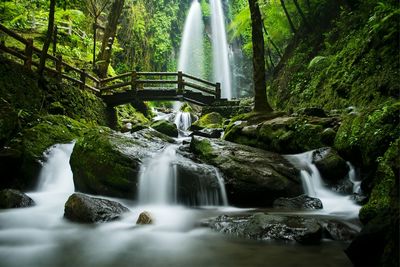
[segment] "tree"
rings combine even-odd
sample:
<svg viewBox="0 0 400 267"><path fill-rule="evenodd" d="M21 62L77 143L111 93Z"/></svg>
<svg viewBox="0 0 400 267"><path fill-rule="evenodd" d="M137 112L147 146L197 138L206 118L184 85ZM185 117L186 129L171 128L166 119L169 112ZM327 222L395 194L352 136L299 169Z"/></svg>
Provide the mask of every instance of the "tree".
<svg viewBox="0 0 400 267"><path fill-rule="evenodd" d="M100 78L106 78L107 74L108 67L110 63L112 48L117 30L118 22L120 16L124 5L124 0L115 0L112 5L108 18L107 26L106 26L104 34L101 48L100 52L98 56L98 68L97 72Z"/></svg>
<svg viewBox="0 0 400 267"><path fill-rule="evenodd" d="M265 62L264 53L264 47L263 24L259 6L257 0L248 0L251 15L252 29L253 56L253 66L254 70L253 76L254 82L255 100L254 111L261 112L271 112L272 110L268 102L266 92Z"/></svg>
<svg viewBox="0 0 400 267"><path fill-rule="evenodd" d="M43 47L38 70L39 75L42 81L44 72L46 59L48 50L52 40L52 36L54 32L54 20L55 10L56 0L50 0L50 5L48 21L48 25L46 37Z"/></svg>
<svg viewBox="0 0 400 267"><path fill-rule="evenodd" d="M295 4L296 8L300 15L303 21L307 28L310 28L308 21L305 16L304 13L301 8L297 0L293 0L294 4Z"/></svg>
<svg viewBox="0 0 400 267"><path fill-rule="evenodd" d="M90 14L93 18L93 70L95 69L96 65L96 50L97 32L97 28L99 28L98 23L98 19L99 17L108 5L110 1L108 0L86 0L87 8Z"/></svg>
<svg viewBox="0 0 400 267"><path fill-rule="evenodd" d="M296 33L296 29L293 22L287 9L285 4L284 0L280 0L281 5L283 9L289 23L291 29L293 33Z"/></svg>

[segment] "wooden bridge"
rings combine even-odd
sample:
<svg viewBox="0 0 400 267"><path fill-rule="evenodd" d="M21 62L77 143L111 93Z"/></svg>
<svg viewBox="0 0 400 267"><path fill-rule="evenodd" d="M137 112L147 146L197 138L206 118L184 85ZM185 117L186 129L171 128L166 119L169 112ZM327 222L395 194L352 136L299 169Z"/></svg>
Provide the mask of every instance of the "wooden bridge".
<svg viewBox="0 0 400 267"><path fill-rule="evenodd" d="M108 106L114 106L129 103L136 100L149 101L159 101L163 100L172 101L185 101L200 105L209 105L215 101L221 99L221 87L220 83L214 83L180 72L138 72L134 71L115 76L110 78L102 79L89 74L85 69L79 69L64 62L61 55L55 56L46 53L46 64L45 71L50 75L55 77L60 81L64 79L72 82L76 84L82 89L86 89L93 92L104 100ZM12 56L22 61L24 66L31 71L33 67L38 68L39 64L39 60L42 53L41 49L34 47L32 39L27 39L0 24L0 34L8 36L21 43L21 47L7 47L3 37L0 42L0 51Z"/></svg>

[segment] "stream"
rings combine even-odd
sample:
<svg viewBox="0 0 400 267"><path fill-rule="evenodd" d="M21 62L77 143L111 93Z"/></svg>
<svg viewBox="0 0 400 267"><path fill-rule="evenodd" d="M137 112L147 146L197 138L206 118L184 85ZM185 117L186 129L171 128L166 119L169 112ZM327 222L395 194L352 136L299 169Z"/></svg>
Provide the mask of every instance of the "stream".
<svg viewBox="0 0 400 267"><path fill-rule="evenodd" d="M176 156L177 145L170 145L162 152L143 164L140 180L138 202L120 199L106 198L120 202L132 210L120 220L102 224L89 225L73 223L63 218L65 202L74 191L72 172L68 163L75 143L55 145L49 150L39 178L37 191L27 193L37 204L33 207L0 211L0 267L85 266L161 266L269 266L273 267L298 266L352 266L343 251L348 243L323 239L322 244L305 246L294 242L249 240L217 233L201 225L202 220L224 214L232 215L247 212L258 212L254 209L240 209L227 205L226 194L220 173L215 169L219 189L210 193L206 188L201 188L195 202L201 205L191 206L184 206L176 201L176 187L174 187L174 168L171 164ZM350 201L336 207L346 211L342 213L336 210L324 210L318 213L321 216L330 216L347 217L358 212L357 207L349 206ZM135 222L142 211L150 211L155 221L154 225L136 226ZM338 195L329 194L321 199L331 209L329 202ZM304 174L305 179L309 179L309 184L314 184L310 179L317 174L313 168L311 174ZM297 156L287 156L302 162L307 158L307 154ZM187 117L180 114L183 128L187 127ZM314 185L313 194L318 196L319 185Z"/></svg>

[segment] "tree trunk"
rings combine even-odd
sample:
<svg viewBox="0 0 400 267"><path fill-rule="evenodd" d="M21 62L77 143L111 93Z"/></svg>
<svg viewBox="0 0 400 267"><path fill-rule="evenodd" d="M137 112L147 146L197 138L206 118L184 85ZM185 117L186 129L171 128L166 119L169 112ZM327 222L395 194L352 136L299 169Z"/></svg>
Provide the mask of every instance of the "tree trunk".
<svg viewBox="0 0 400 267"><path fill-rule="evenodd" d="M56 0L50 0L50 7L48 21L48 27L45 41L43 47L38 70L39 75L41 80L43 79L43 74L44 72L46 59L48 50L52 40L52 36L54 31L54 18L55 10Z"/></svg>
<svg viewBox="0 0 400 267"><path fill-rule="evenodd" d="M294 25L292 19L291 21L290 15L286 8L286 6L284 2L284 0L280 0L281 5L287 18L291 29L293 33L296 33L296 29Z"/></svg>
<svg viewBox="0 0 400 267"><path fill-rule="evenodd" d="M100 52L98 56L98 74L100 78L105 78L107 75L108 65L109 67L112 51L112 47L117 30L118 22L120 16L124 5L124 0L115 0L112 5L111 10L108 17L108 22L105 30L101 48Z"/></svg>
<svg viewBox="0 0 400 267"><path fill-rule="evenodd" d="M257 0L248 0L251 14L252 28L253 57L253 75L255 96L255 100L254 111L259 112L271 112L272 110L268 102L266 92L265 62L264 55L264 46L263 25L260 11L259 6Z"/></svg>
<svg viewBox="0 0 400 267"><path fill-rule="evenodd" d="M93 27L93 59L92 66L94 72L96 68L96 49L97 33L97 16L94 20Z"/></svg>
<svg viewBox="0 0 400 267"><path fill-rule="evenodd" d="M304 13L301 8L300 5L299 5L297 0L293 0L294 4L295 4L296 8L300 15L303 21L307 28L310 28L309 25L307 18L306 18Z"/></svg>

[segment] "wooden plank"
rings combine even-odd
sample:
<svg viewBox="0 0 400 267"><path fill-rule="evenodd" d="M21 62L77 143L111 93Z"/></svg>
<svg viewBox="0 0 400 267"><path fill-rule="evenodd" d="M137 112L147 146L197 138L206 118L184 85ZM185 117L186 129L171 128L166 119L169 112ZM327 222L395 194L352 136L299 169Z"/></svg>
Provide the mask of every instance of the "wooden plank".
<svg viewBox="0 0 400 267"><path fill-rule="evenodd" d="M216 92L212 90L206 88L196 84L188 82L184 81L186 82L184 82L185 86L189 86L190 87L201 91L207 93L214 95L216 94Z"/></svg>
<svg viewBox="0 0 400 267"><path fill-rule="evenodd" d="M65 74L62 74L62 78L63 78L70 81L74 82L80 85L83 83L79 80L69 76Z"/></svg>
<svg viewBox="0 0 400 267"><path fill-rule="evenodd" d="M11 30L6 27L2 24L0 22L0 30L2 31L11 37L19 41L24 44L27 44L27 40L23 38L23 37Z"/></svg>
<svg viewBox="0 0 400 267"><path fill-rule="evenodd" d="M137 72L137 75L140 76L176 76L179 74L176 72Z"/></svg>
<svg viewBox="0 0 400 267"><path fill-rule="evenodd" d="M179 82L176 80L136 80L136 81L139 85L140 83L145 84L156 84L154 83L161 84L176 84Z"/></svg>
<svg viewBox="0 0 400 267"><path fill-rule="evenodd" d="M88 78L97 83L101 82L100 81L99 79L95 77L90 74L86 73L87 77Z"/></svg>
<svg viewBox="0 0 400 267"><path fill-rule="evenodd" d="M7 53L12 55L20 59L25 61L27 59L26 56L19 52L13 49L7 47L1 44L0 45L0 49Z"/></svg>
<svg viewBox="0 0 400 267"><path fill-rule="evenodd" d="M212 83L208 81L204 80L200 78L195 77L187 74L183 73L183 77L184 77L200 82L213 87L216 87L216 84L214 83Z"/></svg>
<svg viewBox="0 0 400 267"><path fill-rule="evenodd" d="M101 88L99 89L102 91L106 91L119 88L123 87L128 86L131 84L130 81L129 82L125 82L112 85Z"/></svg>
<svg viewBox="0 0 400 267"><path fill-rule="evenodd" d="M87 84L85 84L85 87L97 93L101 92L100 91L100 90Z"/></svg>

